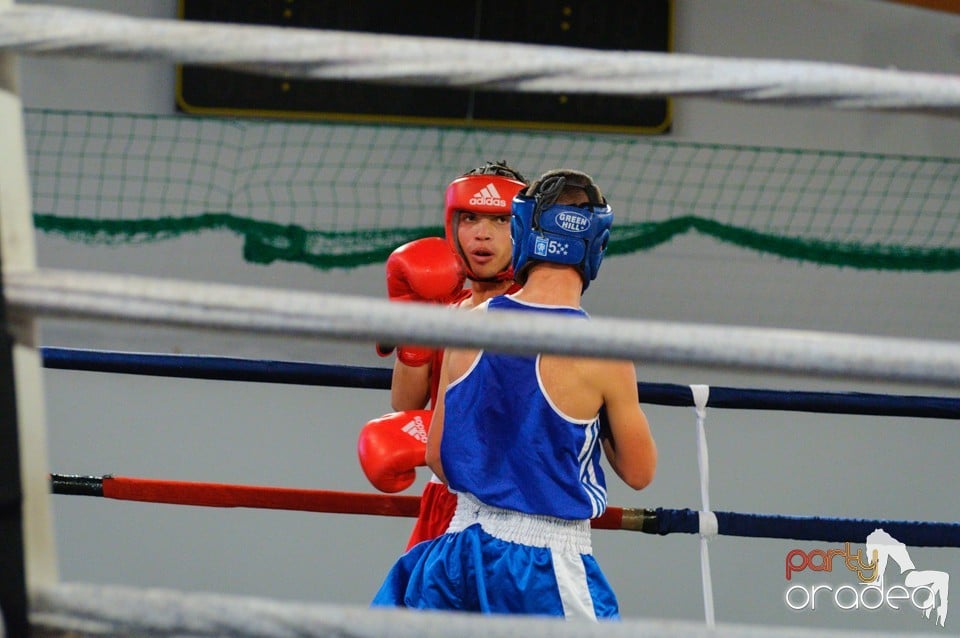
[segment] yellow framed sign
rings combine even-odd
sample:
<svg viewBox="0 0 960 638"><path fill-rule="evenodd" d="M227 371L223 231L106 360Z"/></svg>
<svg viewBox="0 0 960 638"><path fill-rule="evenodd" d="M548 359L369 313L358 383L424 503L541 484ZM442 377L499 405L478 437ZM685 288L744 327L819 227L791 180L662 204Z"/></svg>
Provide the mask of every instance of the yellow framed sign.
<svg viewBox="0 0 960 638"><path fill-rule="evenodd" d="M438 87L391 86L341 81L293 80L193 66L178 67L176 103L181 111L197 114L327 119L348 121L515 128L581 130L656 134L670 131L671 111L669 98L640 99L620 96L519 93ZM180 17L184 20L206 21L472 39L617 50L670 51L672 46L672 0L478 0L471 2L438 2L434 0L222 0L180 0Z"/></svg>

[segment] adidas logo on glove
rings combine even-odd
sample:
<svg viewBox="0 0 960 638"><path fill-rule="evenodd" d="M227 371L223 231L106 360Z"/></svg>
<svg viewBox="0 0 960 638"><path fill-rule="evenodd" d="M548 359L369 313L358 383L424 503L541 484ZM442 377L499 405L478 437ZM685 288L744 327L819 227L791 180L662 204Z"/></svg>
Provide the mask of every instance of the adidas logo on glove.
<svg viewBox="0 0 960 638"><path fill-rule="evenodd" d="M401 428L402 431L421 442L425 444L427 443L427 429L422 418L419 416L415 416L414 418Z"/></svg>
<svg viewBox="0 0 960 638"><path fill-rule="evenodd" d="M493 183L490 183L469 199L469 204L480 206L489 206L506 207L506 202L499 193Z"/></svg>

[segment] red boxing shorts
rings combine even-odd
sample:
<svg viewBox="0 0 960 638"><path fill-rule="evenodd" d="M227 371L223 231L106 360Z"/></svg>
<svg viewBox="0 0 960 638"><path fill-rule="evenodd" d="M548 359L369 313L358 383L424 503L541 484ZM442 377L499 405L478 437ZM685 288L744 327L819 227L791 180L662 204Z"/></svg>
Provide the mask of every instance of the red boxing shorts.
<svg viewBox="0 0 960 638"><path fill-rule="evenodd" d="M446 485L435 480L431 480L425 487L422 496L417 520L413 529L406 548L408 550L418 543L434 539L446 532L457 506L457 496L448 490Z"/></svg>

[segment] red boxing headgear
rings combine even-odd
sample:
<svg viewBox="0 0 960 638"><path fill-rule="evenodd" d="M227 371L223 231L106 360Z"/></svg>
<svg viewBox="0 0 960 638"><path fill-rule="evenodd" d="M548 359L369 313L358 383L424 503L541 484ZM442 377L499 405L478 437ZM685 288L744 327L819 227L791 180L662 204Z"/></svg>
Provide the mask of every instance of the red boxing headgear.
<svg viewBox="0 0 960 638"><path fill-rule="evenodd" d="M479 214L496 215L510 215L512 211L512 199L527 186L524 182L500 175L486 174L474 174L457 178L447 187L445 201L445 232L448 243L460 262L464 272L470 280L479 280L471 270L468 262L458 242L456 224L459 211L468 211ZM508 264L506 268L487 281L507 281L513 279L513 264Z"/></svg>

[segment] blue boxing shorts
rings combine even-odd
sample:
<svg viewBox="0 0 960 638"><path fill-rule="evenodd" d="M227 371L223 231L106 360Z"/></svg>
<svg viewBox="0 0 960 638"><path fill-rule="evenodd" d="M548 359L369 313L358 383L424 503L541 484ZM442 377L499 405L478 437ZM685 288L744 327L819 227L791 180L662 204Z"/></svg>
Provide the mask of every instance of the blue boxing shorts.
<svg viewBox="0 0 960 638"><path fill-rule="evenodd" d="M497 614L528 614L592 620L620 618L616 596L592 555L589 521L571 521L545 516L534 516L484 505L467 493L458 495L457 510L447 533L433 540L417 544L397 560L371 605L426 609L455 610Z"/></svg>

